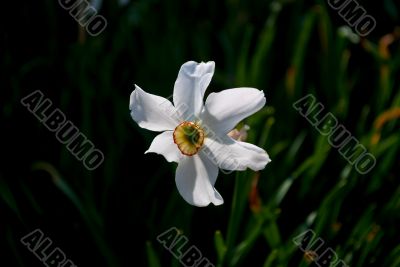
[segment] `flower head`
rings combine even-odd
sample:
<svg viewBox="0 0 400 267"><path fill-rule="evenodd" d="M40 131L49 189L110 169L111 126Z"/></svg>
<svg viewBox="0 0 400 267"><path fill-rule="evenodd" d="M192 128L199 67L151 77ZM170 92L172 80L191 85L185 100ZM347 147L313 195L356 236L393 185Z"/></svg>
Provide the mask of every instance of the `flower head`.
<svg viewBox="0 0 400 267"><path fill-rule="evenodd" d="M239 122L261 109L265 104L266 100L262 91L252 88L238 88L225 90L218 93L210 93L204 105L203 97L213 75L215 66L214 62L200 63L191 61L183 64L180 70L174 87L173 98L174 105L167 99L147 93L137 86L130 96L130 109L133 120L137 122L140 127L153 131L163 132L156 136L146 153L152 152L163 155L168 162L178 162L175 180L178 190L184 199L189 203L196 206L206 206L210 203L217 205L223 204L223 199L214 187L218 174L219 168L229 171L251 169L255 171L263 169L270 160L266 152L262 149L252 144L240 141L242 138L235 139L230 133ZM247 128L240 133L244 135Z"/></svg>

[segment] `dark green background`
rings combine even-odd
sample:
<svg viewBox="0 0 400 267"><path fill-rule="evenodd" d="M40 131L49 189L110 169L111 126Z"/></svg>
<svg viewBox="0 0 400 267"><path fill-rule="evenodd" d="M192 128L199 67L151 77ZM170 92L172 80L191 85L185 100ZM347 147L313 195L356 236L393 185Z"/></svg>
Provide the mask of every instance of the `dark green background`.
<svg viewBox="0 0 400 267"><path fill-rule="evenodd" d="M122 7L115 1L104 1L99 13L107 19L109 27L97 37L90 37L55 0L25 1L5 1L1 11L1 123L0 216L0 266L44 266L18 239L38 227L79 266L181 266L156 240L156 236L173 226L178 228L217 266L307 266L301 252L290 240L306 229L313 229L349 266L400 266L399 223L400 196L399 173L400 138L398 117L386 122L380 130L373 124L385 111L400 107L400 91L399 6L396 0L358 1L377 21L377 28L367 37L354 44L337 32L346 22L322 0L297 1L179 1L139 0ZM245 122L251 126L249 141L263 147L273 160L259 175L258 191L262 204L258 213L250 209L248 196L255 173L249 171L219 176L216 186L226 203L218 207L197 208L189 205L179 196L174 180L175 164L170 164L157 154L144 154L156 134L138 127L129 114L129 96L136 83L150 93L170 97L180 65L189 60L216 62L216 72L207 93L242 86L255 87L265 91L267 107ZM105 155L105 162L96 171L89 171L20 103L21 97L40 89ZM377 166L368 175L360 175L291 105L310 92L377 158ZM389 34L394 38L392 44L384 45L382 37ZM307 217L314 212L316 216L312 222L307 222ZM380 132L380 142L371 141Z"/></svg>

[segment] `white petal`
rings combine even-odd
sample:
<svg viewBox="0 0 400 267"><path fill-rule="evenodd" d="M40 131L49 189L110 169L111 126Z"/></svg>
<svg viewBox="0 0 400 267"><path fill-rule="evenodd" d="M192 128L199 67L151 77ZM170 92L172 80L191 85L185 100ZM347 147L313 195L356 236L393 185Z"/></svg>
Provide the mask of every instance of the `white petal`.
<svg viewBox="0 0 400 267"><path fill-rule="evenodd" d="M129 106L131 111L131 115L134 121L136 121L140 127L150 130L154 131L158 131L173 130L179 123L179 118L178 114L170 101L162 97L147 93L137 86L135 84L135 90L131 93Z"/></svg>
<svg viewBox="0 0 400 267"><path fill-rule="evenodd" d="M176 172L176 177L175 179L178 190L183 198L190 204L201 207L209 205L210 202L215 205L219 205L223 204L223 200L221 196L214 187L215 182L218 175L218 167L211 162L207 157L200 152L192 157L184 156L178 165Z"/></svg>
<svg viewBox="0 0 400 267"><path fill-rule="evenodd" d="M214 73L215 63L211 61L206 63L198 63L190 60L181 66L174 88L173 97L174 104L182 117L186 120L192 120L194 116L197 117L200 113L203 107L203 99L205 91L209 84Z"/></svg>
<svg viewBox="0 0 400 267"><path fill-rule="evenodd" d="M209 158L222 169L229 170L244 170L247 168L257 171L265 168L266 164L267 164L271 161L267 153L262 149L252 144L245 142L237 141L227 136L219 137L214 136L213 138L206 138L204 145L203 152L208 154Z"/></svg>
<svg viewBox="0 0 400 267"><path fill-rule="evenodd" d="M145 154L150 153L156 153L164 156L168 162L179 162L182 157L182 154L173 140L173 131L165 131L155 137L150 147L145 153Z"/></svg>
<svg viewBox="0 0 400 267"><path fill-rule="evenodd" d="M265 104L266 100L263 91L252 88L236 88L234 89L229 89L216 93L211 93L208 97L206 101L204 110L201 116L204 124L213 131L218 134L226 134L234 128L240 121L261 109Z"/></svg>

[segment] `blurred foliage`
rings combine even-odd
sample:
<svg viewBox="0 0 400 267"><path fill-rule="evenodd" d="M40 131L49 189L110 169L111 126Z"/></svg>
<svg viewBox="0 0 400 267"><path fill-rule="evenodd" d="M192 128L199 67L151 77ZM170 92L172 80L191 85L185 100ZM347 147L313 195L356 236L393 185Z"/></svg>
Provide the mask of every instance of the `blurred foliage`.
<svg viewBox="0 0 400 267"><path fill-rule="evenodd" d="M377 21L377 28L366 38L359 38L343 27L345 21L322 0L242 1L238 0L210 1L191 0L187 1L133 0L122 6L116 1L104 1L99 11L108 20L108 28L97 37L90 37L54 0L9 2L3 10L1 44L1 94L2 156L0 174L0 228L2 240L1 266L42 266L41 262L19 242L20 238L38 227L49 237L79 266L180 266L179 262L157 242L156 236L173 226L179 228L215 266L308 266L307 259L291 239L312 228L349 266L400 266L399 224L400 196L399 169L400 49L399 6L396 0L360 2ZM174 181L175 165L154 154L143 155L155 134L139 128L130 118L128 104L134 83L149 92L166 97L170 96L180 65L189 60L216 62L216 72L208 92L242 86L250 86L265 90L268 106L245 122L251 127L248 141L266 149L273 161L260 173L248 171L219 176L216 187L225 199L225 204L217 207L198 208L190 206L179 196ZM41 123L20 104L20 99L38 88L105 154L105 162L95 171L87 171ZM372 172L361 176L292 106L293 102L311 92L378 160Z"/></svg>

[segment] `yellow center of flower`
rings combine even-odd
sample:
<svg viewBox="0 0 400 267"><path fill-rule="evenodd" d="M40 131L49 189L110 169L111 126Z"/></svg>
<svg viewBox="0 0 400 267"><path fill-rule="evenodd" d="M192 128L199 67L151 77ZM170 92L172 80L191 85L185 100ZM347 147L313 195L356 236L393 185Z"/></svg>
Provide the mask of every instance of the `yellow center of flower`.
<svg viewBox="0 0 400 267"><path fill-rule="evenodd" d="M199 151L203 144L204 140L204 132L202 128L198 124L191 122L185 121L178 125L175 129L173 134L174 142L178 147L182 154L189 156L195 155Z"/></svg>

